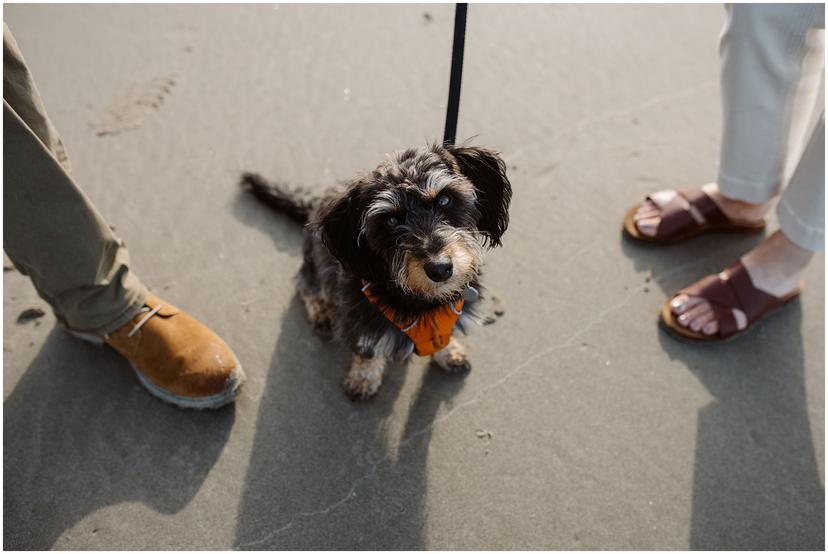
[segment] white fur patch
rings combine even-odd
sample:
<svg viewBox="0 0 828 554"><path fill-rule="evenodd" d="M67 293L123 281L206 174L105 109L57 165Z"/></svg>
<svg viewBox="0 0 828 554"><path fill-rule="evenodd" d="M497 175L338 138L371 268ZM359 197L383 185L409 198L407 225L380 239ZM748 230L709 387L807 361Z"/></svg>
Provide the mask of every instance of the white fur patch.
<svg viewBox="0 0 828 554"><path fill-rule="evenodd" d="M428 176L424 184L424 195L428 198L436 198L442 190L444 188L450 184L454 179L453 175L445 169L435 171L431 171Z"/></svg>

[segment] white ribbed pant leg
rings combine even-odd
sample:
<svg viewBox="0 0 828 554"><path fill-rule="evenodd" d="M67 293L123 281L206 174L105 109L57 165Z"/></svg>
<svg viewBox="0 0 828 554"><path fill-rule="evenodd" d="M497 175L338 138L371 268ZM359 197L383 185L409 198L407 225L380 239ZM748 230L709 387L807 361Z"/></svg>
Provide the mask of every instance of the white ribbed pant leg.
<svg viewBox="0 0 828 554"><path fill-rule="evenodd" d="M784 184L786 176L796 164L808 133L808 123L813 117L824 69L824 4L796 4L780 5L758 4L727 5L727 20L720 41L722 69L723 132L717 181L724 196L754 203L767 201L779 193Z"/></svg>
<svg viewBox="0 0 828 554"><path fill-rule="evenodd" d="M782 230L791 241L805 249L815 251L824 249L825 180L825 134L824 112L815 128L790 181L783 193L777 206L777 216Z"/></svg>

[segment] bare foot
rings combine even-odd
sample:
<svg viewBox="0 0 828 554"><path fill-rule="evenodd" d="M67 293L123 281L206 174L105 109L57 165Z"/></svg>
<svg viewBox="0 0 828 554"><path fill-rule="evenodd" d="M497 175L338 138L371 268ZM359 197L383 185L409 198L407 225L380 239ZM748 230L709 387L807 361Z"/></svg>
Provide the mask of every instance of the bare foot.
<svg viewBox="0 0 828 554"><path fill-rule="evenodd" d="M710 197L728 218L734 221L751 223L761 221L772 206L772 200L761 204L753 204L727 198L721 195L717 183L709 183L701 186L702 190ZM663 190L650 195L650 199L645 199L640 206L634 217L638 230L643 234L650 237L654 236L661 220L661 212L667 204L675 198L677 193L673 190ZM705 218L693 207L688 205L685 199L681 199L689 210L694 219L699 223L703 223Z"/></svg>
<svg viewBox="0 0 828 554"><path fill-rule="evenodd" d="M764 292L780 298L792 293L802 285L802 275L814 253L801 248L790 241L781 230L771 235L755 248L742 257L741 261L748 273L754 286ZM718 322L709 303L702 298L682 294L675 297L671 303L671 311L677 318L679 324L696 332L700 332L706 335L715 335L718 331ZM741 310L732 309L739 331L747 327L747 317Z"/></svg>

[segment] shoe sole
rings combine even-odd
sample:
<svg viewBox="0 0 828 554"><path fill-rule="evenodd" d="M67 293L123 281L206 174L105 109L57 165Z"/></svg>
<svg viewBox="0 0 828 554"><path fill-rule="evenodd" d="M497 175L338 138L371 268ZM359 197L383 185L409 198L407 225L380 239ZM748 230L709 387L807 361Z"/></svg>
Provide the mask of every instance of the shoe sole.
<svg viewBox="0 0 828 554"><path fill-rule="evenodd" d="M226 382L224 391L218 394L205 397L187 397L174 394L153 383L129 360L130 365L139 381L150 394L163 401L181 408L198 410L205 409L218 409L234 401L246 379L244 371L234 352L233 354L235 368ZM96 334L80 332L62 327L67 333L79 339L97 346L105 345L105 340Z"/></svg>

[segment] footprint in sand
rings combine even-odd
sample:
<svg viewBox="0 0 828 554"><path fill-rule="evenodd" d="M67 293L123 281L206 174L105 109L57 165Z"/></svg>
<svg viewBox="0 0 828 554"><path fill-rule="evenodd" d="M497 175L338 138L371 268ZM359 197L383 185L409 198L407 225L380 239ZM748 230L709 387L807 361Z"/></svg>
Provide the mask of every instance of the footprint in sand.
<svg viewBox="0 0 828 554"><path fill-rule="evenodd" d="M103 121L96 131L97 136L112 135L139 128L147 116L161 107L175 84L176 75L168 75L155 78L148 82L130 86L126 93L116 98L107 109L103 117Z"/></svg>

